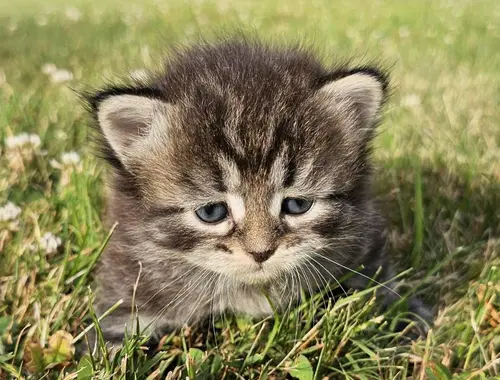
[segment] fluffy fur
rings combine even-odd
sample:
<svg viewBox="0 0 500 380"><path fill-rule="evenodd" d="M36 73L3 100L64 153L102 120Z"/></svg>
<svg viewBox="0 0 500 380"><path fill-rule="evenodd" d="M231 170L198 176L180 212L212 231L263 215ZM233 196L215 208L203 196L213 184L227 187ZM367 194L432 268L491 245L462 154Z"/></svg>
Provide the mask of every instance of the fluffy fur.
<svg viewBox="0 0 500 380"><path fill-rule="evenodd" d="M313 292L363 264L368 276L382 266L386 275L390 270L384 254L384 222L376 208L371 193L370 145L388 89L388 76L376 67L350 67L344 64L327 69L306 49L272 47L244 41L227 41L216 44L204 44L175 52L167 62L163 73L153 76L145 83L135 83L130 86L111 86L87 97L100 137L100 146L113 171L108 202L108 220L119 224L100 262L97 278L99 286L97 309L101 313L122 298L123 306L102 322L107 340L120 340L126 328L132 328L131 306L134 295L141 327L154 332L177 327L228 311L258 316L269 314L271 309L263 293L267 292L276 305L285 308L299 299L301 289ZM219 223L207 224L195 215L196 208L222 201L229 209L229 216ZM295 216L283 214L282 201L289 197L305 198L315 202L307 213ZM356 274L350 286L363 287L366 278Z"/></svg>

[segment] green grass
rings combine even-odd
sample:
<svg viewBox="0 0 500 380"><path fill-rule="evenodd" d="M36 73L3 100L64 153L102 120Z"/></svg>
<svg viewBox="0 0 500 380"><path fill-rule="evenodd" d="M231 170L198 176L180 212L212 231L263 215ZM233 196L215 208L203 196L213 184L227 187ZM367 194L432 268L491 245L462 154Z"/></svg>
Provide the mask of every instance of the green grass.
<svg viewBox="0 0 500 380"><path fill-rule="evenodd" d="M362 1L338 2L323 0L185 2L179 0L126 3L110 0L92 3L82 0L71 3L78 13L56 0L3 2L0 8L0 207L10 200L22 210L13 220L0 222L0 378L133 379L186 378L282 378L289 375L304 379L327 377L361 379L411 377L417 379L492 378L500 375L500 113L500 4L497 0L467 1ZM86 116L73 90L101 84L135 69L155 67L167 45L196 40L200 34L209 39L221 30L230 31L237 28L277 41L309 40L330 58L352 56L378 59L392 66L395 89L376 143L377 187L390 223L391 252L402 269L413 266L415 270L402 276L407 286L437 308L436 322L426 337L412 341L393 330L394 321L405 316L394 310L379 314L371 290L352 294L325 308L314 298L290 314L254 321L226 316L205 335L192 328L164 338L162 351L147 355L143 337L130 337L115 356L108 353L80 358L74 354L74 337L84 341L84 322L93 318L91 299L92 269L110 232L102 224L104 166L93 158L87 139ZM37 148L8 148L6 138L25 132L40 135L41 143ZM72 72L73 80L56 84L41 70L48 62ZM47 252L39 242L47 231L62 239L57 251ZM61 154L76 150L83 159L77 164L61 164Z"/></svg>

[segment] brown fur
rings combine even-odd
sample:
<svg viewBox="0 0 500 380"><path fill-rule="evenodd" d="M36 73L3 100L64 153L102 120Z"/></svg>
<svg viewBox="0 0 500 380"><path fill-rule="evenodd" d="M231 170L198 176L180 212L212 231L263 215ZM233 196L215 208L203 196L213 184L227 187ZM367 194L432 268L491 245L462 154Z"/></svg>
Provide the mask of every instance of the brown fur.
<svg viewBox="0 0 500 380"><path fill-rule="evenodd" d="M384 253L384 223L372 200L369 156L370 144L388 88L387 74L374 67L350 67L342 65L327 69L305 49L271 47L245 41L227 41L217 44L206 44L175 52L161 74L153 75L148 82L104 89L89 97L89 104L101 136L100 143L106 159L114 168L109 203L109 222L120 222L101 261L98 274L99 292L98 309L101 313L121 298L125 306L104 321L104 330L109 339L122 337L125 323L129 322L134 285L142 267L135 299L143 327L151 323L151 331L178 326L230 310L258 316L271 312L262 292L265 288L277 304L284 308L297 300L302 288L312 292L363 263L372 273L381 265L388 268ZM194 210L206 203L227 202L232 208L227 225L205 226L196 221ZM302 217L284 216L280 211L281 199L289 196L307 198L315 201L310 213ZM148 104L154 100L150 112L134 108L138 98ZM131 104L123 107L113 99L124 99ZM361 84L341 80L360 77ZM125 126L123 131L111 129L116 125Z"/></svg>

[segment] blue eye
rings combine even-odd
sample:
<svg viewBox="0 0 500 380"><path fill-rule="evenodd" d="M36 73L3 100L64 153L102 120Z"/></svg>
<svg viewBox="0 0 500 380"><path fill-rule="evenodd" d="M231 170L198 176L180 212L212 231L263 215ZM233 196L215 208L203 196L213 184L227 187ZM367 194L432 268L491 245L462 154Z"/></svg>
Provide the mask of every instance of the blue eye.
<svg viewBox="0 0 500 380"><path fill-rule="evenodd" d="M202 207L198 208L195 212L199 219L207 223L215 223L220 221L226 218L228 214L227 206L223 203L213 203Z"/></svg>
<svg viewBox="0 0 500 380"><path fill-rule="evenodd" d="M313 201L301 198L285 198L282 203L281 211L285 214L294 215L298 215L306 213L311 207L313 203Z"/></svg>

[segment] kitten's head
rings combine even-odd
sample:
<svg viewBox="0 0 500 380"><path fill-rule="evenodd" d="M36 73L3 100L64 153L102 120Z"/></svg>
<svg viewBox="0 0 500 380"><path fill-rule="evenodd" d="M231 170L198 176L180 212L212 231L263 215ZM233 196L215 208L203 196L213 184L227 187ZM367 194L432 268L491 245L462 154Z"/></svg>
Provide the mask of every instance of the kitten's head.
<svg viewBox="0 0 500 380"><path fill-rule="evenodd" d="M154 249L146 254L160 260L175 257L246 283L269 282L309 262L317 262L326 257L343 264L355 262L363 255L370 226L369 165L367 161L370 143L386 93L387 79L384 74L371 67L325 69L310 54L300 50L271 48L249 43L232 42L193 48L176 54L169 62L164 73L151 79L147 85L110 88L93 95L91 104L103 138L102 143L108 159L115 169L115 195L112 207L128 230L149 240Z"/></svg>

